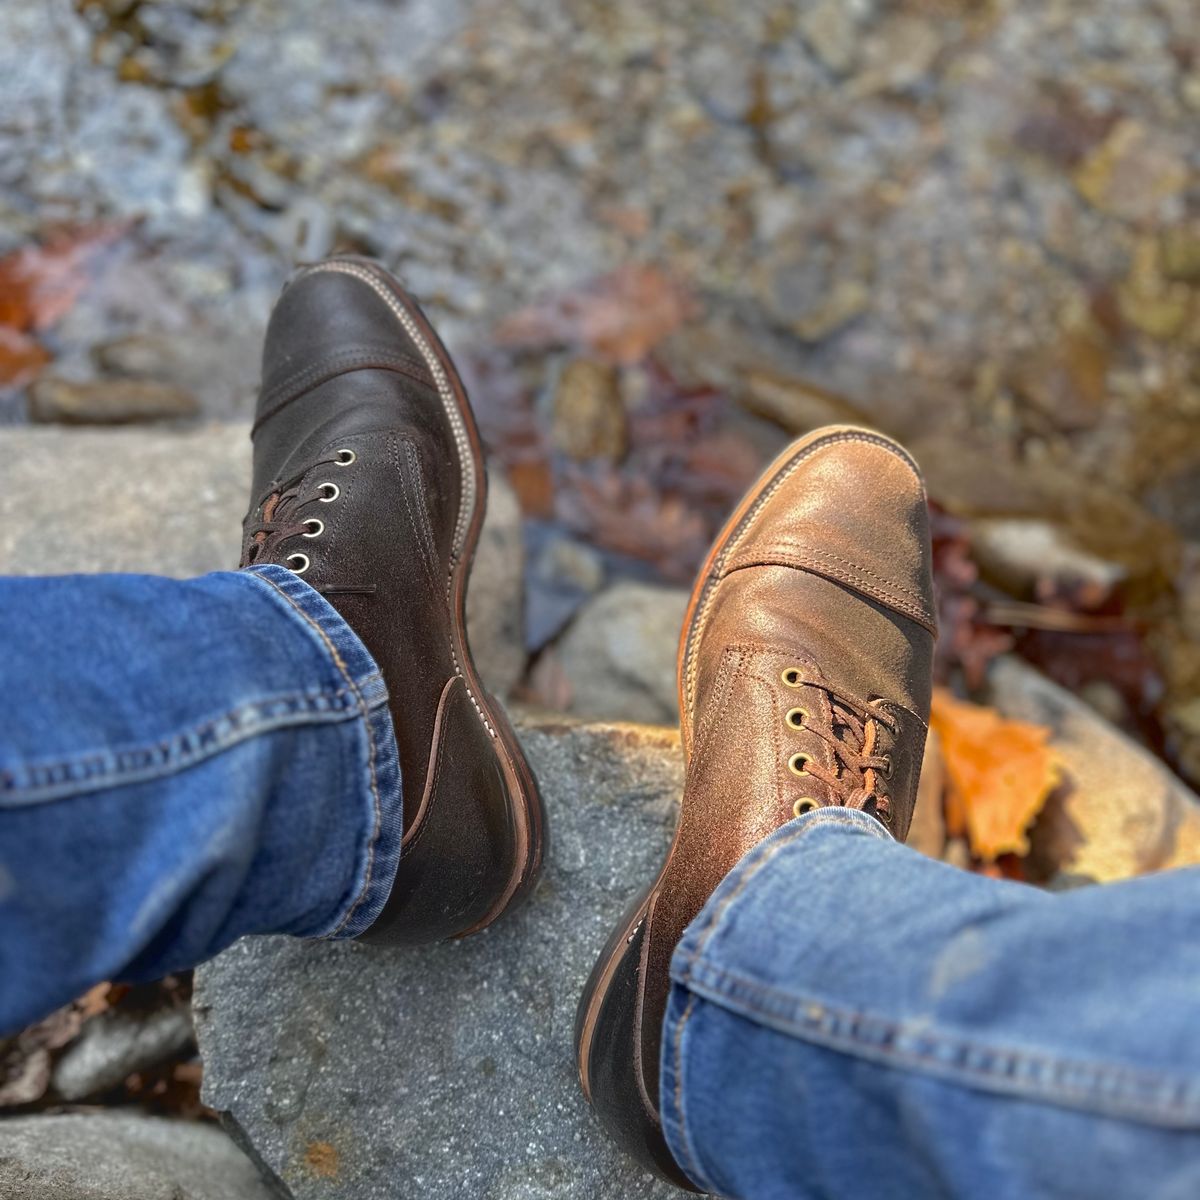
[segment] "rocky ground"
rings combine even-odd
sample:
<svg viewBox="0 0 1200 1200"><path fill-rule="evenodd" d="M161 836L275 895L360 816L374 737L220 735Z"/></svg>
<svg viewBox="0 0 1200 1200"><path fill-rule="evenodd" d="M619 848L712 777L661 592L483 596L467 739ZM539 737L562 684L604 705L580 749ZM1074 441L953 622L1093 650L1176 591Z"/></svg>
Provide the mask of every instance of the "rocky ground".
<svg viewBox="0 0 1200 1200"><path fill-rule="evenodd" d="M453 0L48 0L0 8L0 437L8 465L0 495L0 572L147 568L187 574L230 564L238 542L259 342L271 303L294 264L342 248L383 258L421 295L464 366L492 457L493 508L470 615L485 677L529 712L561 711L600 725L525 724L563 834L537 905L564 951L554 987L572 992L607 915L670 825L675 750L663 736L602 724L613 717L669 727L675 717L673 646L693 568L739 493L787 438L830 420L868 423L907 440L930 478L942 620L939 679L1004 716L1042 725L1064 774L1020 854L985 859L941 819L941 760L930 761L921 848L962 864L1065 887L1195 860L1200 750L1200 16L1191 0ZM412 1007L364 1030L332 1029L326 1066L295 1056L313 1095L283 1122L271 1116L266 1043L230 1000L278 979L280 1001L311 1025L348 963L265 944L232 953L201 982L208 1096L295 1196L365 1196L419 1177L414 1195L590 1196L615 1165L568 1085L564 1004L530 1002L496 1051L464 1017L460 1036L425 1045L418 1013L451 995L436 951ZM185 980L157 994L95 1005L0 1051L0 1107L38 1114L114 1098L159 1112L198 1112ZM462 1118L495 1130L472 1147L445 1113L416 1105L404 1133L426 1147L411 1161L330 1116L347 1102L333 1064L368 1058L370 1038L422 1044L464 1099ZM61 1146L92 1147L67 1117L34 1115L0 1125L0 1196L11 1145L26 1197L95 1196L62 1170ZM624 806L648 822L645 844L586 854L578 824ZM178 1161L147 1182L98 1194L224 1200ZM495 1111L513 1081L549 1079L530 1110ZM596 925L566 939L569 888L591 896ZM491 1022L528 995L519 971L486 999ZM415 1087L403 1063L378 1064L379 1089ZM603 776L598 795L579 796L572 755ZM151 1126L110 1138L156 1144ZM621 1194L655 1194L631 1174Z"/></svg>
<svg viewBox="0 0 1200 1200"><path fill-rule="evenodd" d="M49 0L0 13L0 64L7 110L0 136L0 420L66 423L244 417L252 404L259 339L272 300L294 264L340 248L379 255L422 296L463 362L492 452L515 486L536 552L526 649L539 654L591 593L604 554L603 575L686 584L713 530L748 481L788 435L832 419L865 421L905 438L921 453L936 501L970 522L987 555L1030 600L1045 556L1074 557L1067 582L1090 585L1082 607L1126 610L1139 625L1154 679L1128 685L1125 703L1177 766L1200 779L1200 620L1195 599L1200 483L1200 19L1191 0L824 0L666 1L356 0ZM552 661L537 678L547 688L559 677Z"/></svg>

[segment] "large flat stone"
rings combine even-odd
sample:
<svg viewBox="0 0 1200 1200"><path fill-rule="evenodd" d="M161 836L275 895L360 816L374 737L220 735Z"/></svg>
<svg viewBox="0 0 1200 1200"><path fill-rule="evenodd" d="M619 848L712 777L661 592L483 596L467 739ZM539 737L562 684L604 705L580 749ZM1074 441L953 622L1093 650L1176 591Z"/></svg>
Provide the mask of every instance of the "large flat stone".
<svg viewBox="0 0 1200 1200"><path fill-rule="evenodd" d="M584 717L673 724L679 720L676 680L678 643L689 596L687 590L623 581L611 585L582 608L557 646L553 660L566 687L560 697L571 712Z"/></svg>
<svg viewBox="0 0 1200 1200"><path fill-rule="evenodd" d="M10 1118L0 1122L0 1200L271 1200L272 1192L243 1153L217 1128L192 1122L168 1121L124 1113L90 1114Z"/></svg>
<svg viewBox="0 0 1200 1200"><path fill-rule="evenodd" d="M250 479L249 425L239 423L213 425L185 432L141 429L116 430L0 429L0 450L5 460L4 485L0 490L0 576L100 572L145 572L187 577L237 566ZM473 651L482 677L494 693L505 695L524 668L521 650L523 553L518 505L506 481L497 476L491 480L489 507L472 579L480 600L468 596Z"/></svg>
<svg viewBox="0 0 1200 1200"><path fill-rule="evenodd" d="M1063 782L1049 800L1033 831L1034 855L1056 866L1062 882L1087 881L1109 882L1153 871L1200 863L1200 799L1157 758L1104 720L1095 710L1018 659L1008 656L995 661L989 675L990 702L1006 716L1045 725L1051 730L1050 745L1059 759Z"/></svg>
<svg viewBox="0 0 1200 1200"><path fill-rule="evenodd" d="M200 970L194 1011L205 1065L205 1100L220 1111L297 1200L595 1199L664 1200L676 1192L643 1172L609 1143L580 1094L573 1057L572 1029L577 999L599 948L639 884L657 870L672 833L683 776L677 736L665 730L547 720L522 724L519 730L543 789L552 831L544 879L526 907L475 939L423 949L382 951L355 944L307 944L287 939L246 939Z"/></svg>
<svg viewBox="0 0 1200 1200"><path fill-rule="evenodd" d="M101 572L145 572L185 577L237 566L250 481L250 447L247 425L215 425L186 432L137 429L125 430L3 429L0 438L5 464L5 485L0 490L0 573L28 575Z"/></svg>

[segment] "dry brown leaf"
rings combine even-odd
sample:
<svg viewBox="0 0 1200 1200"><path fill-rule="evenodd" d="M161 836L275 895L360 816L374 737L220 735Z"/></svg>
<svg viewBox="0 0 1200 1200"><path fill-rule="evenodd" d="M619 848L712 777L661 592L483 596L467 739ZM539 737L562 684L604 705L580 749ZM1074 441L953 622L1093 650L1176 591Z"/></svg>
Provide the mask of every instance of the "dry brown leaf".
<svg viewBox="0 0 1200 1200"><path fill-rule="evenodd" d="M85 1021L108 1010L111 1006L115 989L111 983L103 982L96 985L74 1002L74 1006Z"/></svg>
<svg viewBox="0 0 1200 1200"><path fill-rule="evenodd" d="M947 689L937 688L934 693L930 727L939 734L949 786L946 809L948 834L967 837L975 856L990 862L1005 854L1027 855L1029 848L1027 831L1059 779L1056 760L1047 743L1051 731L1041 726L1005 718L994 710L957 699Z"/></svg>
<svg viewBox="0 0 1200 1200"><path fill-rule="evenodd" d="M499 324L495 332L499 344L538 349L562 344L583 346L601 358L620 364L639 363L657 344L674 331L692 314L693 304L685 291L667 274L651 266L629 265L573 291L517 312Z"/></svg>
<svg viewBox="0 0 1200 1200"><path fill-rule="evenodd" d="M0 323L0 387L20 387L34 379L44 364L49 361L49 353L36 339L25 332Z"/></svg>
<svg viewBox="0 0 1200 1200"><path fill-rule="evenodd" d="M89 226L58 235L44 244L26 246L0 258L0 387L20 387L31 381L51 356L35 335L57 324L73 307L88 282L88 264L93 255L119 235L125 226Z"/></svg>
<svg viewBox="0 0 1200 1200"><path fill-rule="evenodd" d="M0 324L21 331L43 331L60 321L71 309L88 282L87 266L93 255L123 232L124 226L107 225L87 227L59 235L41 246L26 246L0 259Z"/></svg>

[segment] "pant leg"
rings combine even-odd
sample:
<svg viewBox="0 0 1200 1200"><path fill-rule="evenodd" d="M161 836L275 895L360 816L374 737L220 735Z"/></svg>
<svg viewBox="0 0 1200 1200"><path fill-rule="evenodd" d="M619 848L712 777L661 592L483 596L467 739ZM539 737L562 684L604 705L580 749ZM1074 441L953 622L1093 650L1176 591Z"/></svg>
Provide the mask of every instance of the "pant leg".
<svg viewBox="0 0 1200 1200"><path fill-rule="evenodd" d="M399 764L382 676L363 644L323 598L289 570L270 566L181 582L144 575L0 579L0 1033L18 1028L104 979L141 980L194 965L248 933L280 932L309 937L353 936L371 923L385 901L395 874L401 831Z"/></svg>
<svg viewBox="0 0 1200 1200"><path fill-rule="evenodd" d="M1184 870L1056 895L969 875L897 845L870 817L828 808L791 822L747 855L716 892L677 948L663 1047L662 1109L671 1150L698 1183L721 1196L751 1200L860 1197L881 1200L1156 1197L1200 1196L1200 872Z"/></svg>

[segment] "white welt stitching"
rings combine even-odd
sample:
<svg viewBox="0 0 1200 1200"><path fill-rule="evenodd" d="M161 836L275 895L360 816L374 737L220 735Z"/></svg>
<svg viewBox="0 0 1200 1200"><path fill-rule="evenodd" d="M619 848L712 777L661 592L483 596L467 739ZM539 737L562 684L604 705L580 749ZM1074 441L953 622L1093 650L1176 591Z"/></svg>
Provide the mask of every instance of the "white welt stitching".
<svg viewBox="0 0 1200 1200"><path fill-rule="evenodd" d="M739 526L714 562L702 604L694 618L686 649L685 675L685 703L690 711L694 702L696 667L694 651L714 600L716 591L715 584L724 576L725 568L764 507L800 465L820 449L836 443L855 441L877 445L892 452L910 467L923 487L919 470L909 454L891 440L883 436L855 430L818 438L809 444L783 467L773 481L739 522Z"/></svg>
<svg viewBox="0 0 1200 1200"><path fill-rule="evenodd" d="M369 268L334 260L309 268L310 272L329 271L347 274L369 285L394 314L423 357L432 375L452 429L459 455L462 492L456 523L447 592L449 600L455 561L461 558L467 532L476 501L476 483L469 437L452 388L439 359L408 312L387 287ZM490 736L495 738L497 734L472 690L459 661L451 634L450 646L455 673L462 678L470 700Z"/></svg>
<svg viewBox="0 0 1200 1200"><path fill-rule="evenodd" d="M476 484L468 435L453 390L437 355L421 333L416 323L384 283L369 269L355 264L336 261L320 264L310 268L311 272L332 271L350 275L369 285L395 315L422 355L432 375L450 423L460 457L462 495L454 534L454 556L460 557L474 504Z"/></svg>

